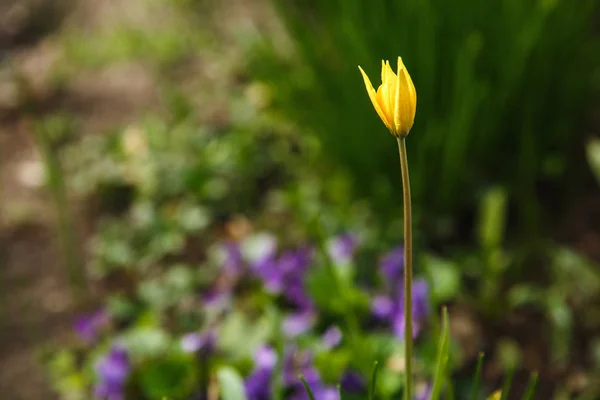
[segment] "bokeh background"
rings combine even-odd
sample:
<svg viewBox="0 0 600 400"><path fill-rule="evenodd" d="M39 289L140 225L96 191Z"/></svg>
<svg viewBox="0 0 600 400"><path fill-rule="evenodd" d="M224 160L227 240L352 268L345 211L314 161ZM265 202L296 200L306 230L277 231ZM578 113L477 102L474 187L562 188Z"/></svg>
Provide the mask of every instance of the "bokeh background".
<svg viewBox="0 0 600 400"><path fill-rule="evenodd" d="M402 243L401 184L396 146L369 103L357 65L378 82L380 60L402 56L418 91L417 121L407 140L415 214L416 271L428 281L431 332L442 305L449 305L454 354L451 374L457 387L467 386L479 352L486 352L483 374L487 389L499 387L509 365L515 369L515 391L522 390L531 371L540 371L539 399L600 399L600 24L598 0L401 1L397 0L2 0L0 10L0 392L5 399L88 399L95 380L94 361L110 341L140 326L154 328L151 334L135 336L150 348L157 345L156 332L177 336L186 330L202 330L206 321L189 310L202 310L207 288L217 275L210 251L218 243L241 243L258 232L269 231L284 245L324 241L350 231L358 236L363 250L353 260L353 284L371 283L381 256ZM127 399L155 399L161 389L175 399L191 398L203 377L191 379L184 361L171 358L143 369ZM227 348L219 363L235 365L242 377L252 370L243 332L261 322L241 319L227 324ZM114 318L100 345L82 344L73 329L78 317L104 309ZM264 300L264 289L242 287L232 291L237 316L281 306L277 298ZM325 304L328 279L314 273L310 295L318 305L319 320L336 320L336 306ZM161 388L146 382L165 370L175 377ZM391 377L386 381L390 396L399 384ZM256 344L272 340L257 333ZM349 349L343 364L356 357ZM426 350L434 334L420 343Z"/></svg>

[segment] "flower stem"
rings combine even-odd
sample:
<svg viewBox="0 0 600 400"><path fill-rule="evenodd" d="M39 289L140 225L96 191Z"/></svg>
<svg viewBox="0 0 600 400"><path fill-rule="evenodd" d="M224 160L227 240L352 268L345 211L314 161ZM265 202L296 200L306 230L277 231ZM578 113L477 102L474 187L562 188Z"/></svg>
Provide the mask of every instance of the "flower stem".
<svg viewBox="0 0 600 400"><path fill-rule="evenodd" d="M399 151L403 190L403 195L404 233L404 307L405 329L405 396L405 400L412 400L412 363L413 341L412 312L412 225L411 202L409 174L405 136L397 138Z"/></svg>

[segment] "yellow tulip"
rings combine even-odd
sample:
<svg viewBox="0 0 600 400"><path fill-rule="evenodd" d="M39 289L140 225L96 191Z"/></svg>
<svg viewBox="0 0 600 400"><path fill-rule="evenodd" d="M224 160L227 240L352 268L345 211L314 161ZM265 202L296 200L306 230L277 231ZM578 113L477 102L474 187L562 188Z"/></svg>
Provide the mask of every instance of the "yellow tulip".
<svg viewBox="0 0 600 400"><path fill-rule="evenodd" d="M375 109L382 120L393 136L400 137L405 137L409 132L413 125L416 111L416 90L409 74L402 61L401 57L398 57L398 65L397 74L392 70L388 61L382 61L382 69L381 76L382 82L376 92L368 76L359 65L359 69L362 74L368 94Z"/></svg>

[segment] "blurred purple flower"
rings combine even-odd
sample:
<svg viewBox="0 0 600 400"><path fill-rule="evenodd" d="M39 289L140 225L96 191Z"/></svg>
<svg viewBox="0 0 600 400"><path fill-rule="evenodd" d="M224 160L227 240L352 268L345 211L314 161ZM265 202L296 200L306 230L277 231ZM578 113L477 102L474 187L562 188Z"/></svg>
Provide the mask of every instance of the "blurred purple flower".
<svg viewBox="0 0 600 400"><path fill-rule="evenodd" d="M431 396L432 388L432 387L431 383L428 383L424 385L417 385L415 392L415 399L418 400L429 400Z"/></svg>
<svg viewBox="0 0 600 400"><path fill-rule="evenodd" d="M271 394L270 390L272 374L277 362L277 355L274 349L269 346L264 346L259 348L255 355L255 368L252 374L245 380L245 388L249 400L269 400Z"/></svg>
<svg viewBox="0 0 600 400"><path fill-rule="evenodd" d="M303 377L315 395L317 391L321 389L322 384L320 374L313 364L313 354L307 351L298 351L294 349L288 349L283 365L283 376L284 384L291 393L288 399L297 400L309 400L308 396L303 384L299 378L301 376Z"/></svg>
<svg viewBox="0 0 600 400"><path fill-rule="evenodd" d="M340 384L343 391L351 393L358 393L366 391L366 384L364 379L357 371L346 370L343 375Z"/></svg>
<svg viewBox="0 0 600 400"><path fill-rule="evenodd" d="M342 341L343 335L339 327L334 325L328 328L325 332L322 337L322 341L327 349L331 349L339 345Z"/></svg>
<svg viewBox="0 0 600 400"><path fill-rule="evenodd" d="M329 241L328 248L329 255L335 264L346 264L351 261L358 243L355 235L349 234L344 234L334 238Z"/></svg>
<svg viewBox="0 0 600 400"><path fill-rule="evenodd" d="M96 364L96 372L98 376L98 382L94 389L95 396L104 400L123 400L125 397L124 393L125 385L130 373L131 367L127 351L123 347L115 346Z"/></svg>
<svg viewBox="0 0 600 400"><path fill-rule="evenodd" d="M242 255L239 245L233 241L228 241L223 244L224 256L223 269L229 274L237 275L241 273L244 267Z"/></svg>
<svg viewBox="0 0 600 400"><path fill-rule="evenodd" d="M398 290L399 294L394 298L383 295L379 295L373 298L371 308L373 315L379 319L391 323L392 329L395 335L402 339L405 327L404 314L404 295L403 290ZM413 319L413 336L416 337L420 331L420 324L427 316L429 312L428 295L428 285L426 281L418 279L413 281L412 305Z"/></svg>
<svg viewBox="0 0 600 400"><path fill-rule="evenodd" d="M382 272L386 278L390 282L395 282L402 278L403 269L404 265L404 251L403 247L398 247L393 250L389 252L381 259L380 266Z"/></svg>
<svg viewBox="0 0 600 400"><path fill-rule="evenodd" d="M199 351L210 352L214 347L216 338L213 332L209 331L202 334L195 332L189 333L185 335L181 338L180 345L181 349L186 353L195 353Z"/></svg>
<svg viewBox="0 0 600 400"><path fill-rule="evenodd" d="M394 310L394 301L390 297L383 295L377 295L372 299L371 309L374 316L379 319L388 319L392 314Z"/></svg>
<svg viewBox="0 0 600 400"><path fill-rule="evenodd" d="M281 294L293 305L302 310L311 306L312 302L305 290L304 285L304 280L305 274L311 264L312 258L312 250L308 247L304 247L299 249L284 251L277 259L270 256L265 258L251 266L254 273L263 283L267 291L276 294Z"/></svg>
<svg viewBox="0 0 600 400"><path fill-rule="evenodd" d="M100 311L79 317L75 322L74 327L74 331L79 335L81 339L87 343L90 343L96 340L101 330L110 324L110 318L108 314L105 310L100 310Z"/></svg>
<svg viewBox="0 0 600 400"><path fill-rule="evenodd" d="M305 289L303 280L296 279L288 283L285 293L285 297L288 301L301 310L305 310L311 308L313 303L310 297Z"/></svg>
<svg viewBox="0 0 600 400"><path fill-rule="evenodd" d="M231 294L229 288L223 288L215 286L203 292L202 298L204 302L204 306L212 308L225 308L230 302L231 298Z"/></svg>
<svg viewBox="0 0 600 400"><path fill-rule="evenodd" d="M301 275L307 270L311 263L312 259L312 250L309 246L305 246L295 250L289 250L281 254L278 261L278 265L281 270L288 274L297 274Z"/></svg>
<svg viewBox="0 0 600 400"><path fill-rule="evenodd" d="M320 388L320 390L313 394L317 395L316 399L317 398L325 400L341 400L339 394L337 387L333 386L324 386Z"/></svg>
<svg viewBox="0 0 600 400"><path fill-rule="evenodd" d="M307 382L315 398L319 400L340 400L338 389L334 386L329 385L325 385L319 381L312 384L307 381ZM310 398L307 391L305 389L303 385L302 388L298 388L290 398L290 399L295 400L309 400Z"/></svg>
<svg viewBox="0 0 600 400"><path fill-rule="evenodd" d="M282 329L285 336L289 338L292 338L304 333L311 329L315 322L316 316L312 309L306 309L289 315L283 320Z"/></svg>
<svg viewBox="0 0 600 400"><path fill-rule="evenodd" d="M262 368L272 369L276 366L277 360L277 355L275 351L271 346L265 345L258 349L255 355L255 363L257 367Z"/></svg>
<svg viewBox="0 0 600 400"><path fill-rule="evenodd" d="M429 309L428 304L428 286L426 281L422 280L415 280L413 283L412 304L413 322L413 337L416 337L420 331L422 321L427 317ZM404 296L400 295L395 310L392 317L392 327L395 334L400 338L404 336L405 327L404 314Z"/></svg>
<svg viewBox="0 0 600 400"><path fill-rule="evenodd" d="M280 269L275 258L268 257L262 260L258 263L252 265L253 271L263 282L267 291L271 293L278 294L284 290L286 274Z"/></svg>
<svg viewBox="0 0 600 400"><path fill-rule="evenodd" d="M245 380L245 389L247 396L249 400L269 400L271 396L271 380L273 371L266 369L257 369Z"/></svg>

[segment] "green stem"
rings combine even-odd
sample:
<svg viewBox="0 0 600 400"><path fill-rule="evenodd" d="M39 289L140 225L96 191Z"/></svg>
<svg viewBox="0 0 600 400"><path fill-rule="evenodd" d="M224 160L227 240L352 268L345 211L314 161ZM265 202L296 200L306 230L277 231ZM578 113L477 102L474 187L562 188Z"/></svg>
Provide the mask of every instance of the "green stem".
<svg viewBox="0 0 600 400"><path fill-rule="evenodd" d="M50 192L53 198L57 215L59 235L63 249L69 282L73 296L76 301L84 299L86 295L87 285L86 276L79 256L77 247L67 199L65 183L63 179L63 175L58 157L55 153L55 149L51 139L46 131L46 126L39 126L36 130L36 134L38 145L43 157L47 173L47 184Z"/></svg>
<svg viewBox="0 0 600 400"><path fill-rule="evenodd" d="M403 195L404 233L404 301L405 335L405 361L406 365L405 372L405 400L412 400L412 374L413 370L412 361L413 346L412 307L412 225L411 202L409 175L406 146L404 137L397 138L399 151L403 190Z"/></svg>

